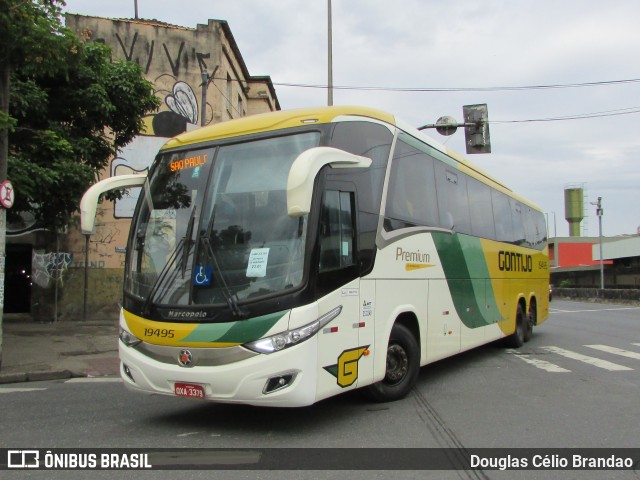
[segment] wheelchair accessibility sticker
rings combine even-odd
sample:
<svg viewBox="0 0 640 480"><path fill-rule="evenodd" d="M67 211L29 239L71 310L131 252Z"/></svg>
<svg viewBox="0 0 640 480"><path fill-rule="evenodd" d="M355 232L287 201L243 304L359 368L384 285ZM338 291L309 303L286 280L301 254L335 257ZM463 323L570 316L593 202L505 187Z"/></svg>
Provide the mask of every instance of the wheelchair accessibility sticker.
<svg viewBox="0 0 640 480"><path fill-rule="evenodd" d="M193 282L195 286L211 286L211 281L212 269L211 265L197 265L194 270Z"/></svg>

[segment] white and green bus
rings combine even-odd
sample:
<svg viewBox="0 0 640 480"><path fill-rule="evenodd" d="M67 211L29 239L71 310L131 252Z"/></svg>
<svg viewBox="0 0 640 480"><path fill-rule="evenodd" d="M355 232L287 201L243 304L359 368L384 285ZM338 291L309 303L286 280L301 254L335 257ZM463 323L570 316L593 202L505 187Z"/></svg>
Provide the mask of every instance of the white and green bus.
<svg viewBox="0 0 640 480"><path fill-rule="evenodd" d="M84 232L92 231L98 194L109 189L142 184L127 244L119 349L122 379L127 387L141 392L199 398L217 402L280 406L304 406L349 390L363 388L376 401L401 399L414 387L421 366L502 338L515 348L530 338L534 326L547 319L549 278L545 219L540 210L462 158L388 113L361 107L323 107L256 115L188 132L168 141L160 150L147 176L111 177L93 186L84 196L81 209Z"/></svg>

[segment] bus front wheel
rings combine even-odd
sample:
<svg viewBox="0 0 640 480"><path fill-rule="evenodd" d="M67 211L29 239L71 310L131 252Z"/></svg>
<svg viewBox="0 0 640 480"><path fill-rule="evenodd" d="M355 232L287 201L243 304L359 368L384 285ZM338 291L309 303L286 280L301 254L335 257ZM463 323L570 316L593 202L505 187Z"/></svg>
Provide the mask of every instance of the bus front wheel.
<svg viewBox="0 0 640 480"><path fill-rule="evenodd" d="M386 370L384 379L367 387L366 392L367 396L375 401L381 402L394 401L405 397L414 386L418 378L420 357L420 350L417 340L411 331L402 324L396 323L392 329L388 344L386 360Z"/></svg>

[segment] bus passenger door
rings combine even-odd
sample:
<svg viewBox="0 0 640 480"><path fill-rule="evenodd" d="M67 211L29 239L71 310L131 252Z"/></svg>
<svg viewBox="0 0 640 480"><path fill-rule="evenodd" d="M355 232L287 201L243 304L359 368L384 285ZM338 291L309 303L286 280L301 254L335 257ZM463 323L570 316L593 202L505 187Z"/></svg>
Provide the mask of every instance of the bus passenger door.
<svg viewBox="0 0 640 480"><path fill-rule="evenodd" d="M321 296L318 301L319 317L341 306L341 313L324 327L318 334L318 381L317 400L357 387L359 361L367 350L359 342L360 282L356 255L355 200L353 191L327 190L323 194L319 230L319 259L317 285Z"/></svg>

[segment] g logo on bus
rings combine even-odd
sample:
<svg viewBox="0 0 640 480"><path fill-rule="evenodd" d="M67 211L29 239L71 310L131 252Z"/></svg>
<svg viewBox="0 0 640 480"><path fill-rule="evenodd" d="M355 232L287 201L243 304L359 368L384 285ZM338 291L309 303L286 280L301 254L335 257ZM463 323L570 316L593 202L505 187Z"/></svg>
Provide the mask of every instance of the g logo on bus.
<svg viewBox="0 0 640 480"><path fill-rule="evenodd" d="M180 366L184 367L188 367L192 366L192 362L193 358L191 353L190 350L184 349L180 351L178 358L178 362Z"/></svg>
<svg viewBox="0 0 640 480"><path fill-rule="evenodd" d="M363 355L368 354L368 349L369 345L360 347L343 351L338 358L338 364L323 367L325 370L337 378L337 383L340 387L345 388L354 384L358 377L358 362Z"/></svg>

